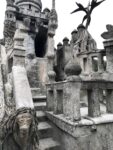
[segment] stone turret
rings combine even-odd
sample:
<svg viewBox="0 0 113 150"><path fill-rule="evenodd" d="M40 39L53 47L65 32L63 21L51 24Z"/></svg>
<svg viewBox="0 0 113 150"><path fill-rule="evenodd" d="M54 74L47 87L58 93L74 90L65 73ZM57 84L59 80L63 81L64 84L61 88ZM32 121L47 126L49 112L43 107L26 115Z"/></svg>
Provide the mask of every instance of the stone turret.
<svg viewBox="0 0 113 150"><path fill-rule="evenodd" d="M30 1L26 0L15 0L15 4L20 8L28 9L32 9L31 8L38 11L41 11L42 7L42 3L41 0L28 0Z"/></svg>

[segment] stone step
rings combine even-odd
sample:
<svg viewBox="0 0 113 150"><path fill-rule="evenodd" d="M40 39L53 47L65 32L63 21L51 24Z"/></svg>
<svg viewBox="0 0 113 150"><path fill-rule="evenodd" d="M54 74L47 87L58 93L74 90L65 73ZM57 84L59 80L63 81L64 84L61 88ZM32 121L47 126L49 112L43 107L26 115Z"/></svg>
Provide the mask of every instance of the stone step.
<svg viewBox="0 0 113 150"><path fill-rule="evenodd" d="M34 102L46 102L46 96L44 95L40 95L38 96L34 96L33 99Z"/></svg>
<svg viewBox="0 0 113 150"><path fill-rule="evenodd" d="M39 135L39 139L48 138L52 137L53 129L52 131L52 126L46 122L39 122L38 127Z"/></svg>
<svg viewBox="0 0 113 150"><path fill-rule="evenodd" d="M39 110L45 111L46 109L46 102L34 102L34 106L36 111Z"/></svg>
<svg viewBox="0 0 113 150"><path fill-rule="evenodd" d="M46 139L42 139L39 141L40 147L40 149L45 150L60 150L60 144L56 141L51 138L44 138Z"/></svg>
<svg viewBox="0 0 113 150"><path fill-rule="evenodd" d="M46 115L44 111L36 111L36 115L39 122L42 122L46 121L47 117L46 119Z"/></svg>

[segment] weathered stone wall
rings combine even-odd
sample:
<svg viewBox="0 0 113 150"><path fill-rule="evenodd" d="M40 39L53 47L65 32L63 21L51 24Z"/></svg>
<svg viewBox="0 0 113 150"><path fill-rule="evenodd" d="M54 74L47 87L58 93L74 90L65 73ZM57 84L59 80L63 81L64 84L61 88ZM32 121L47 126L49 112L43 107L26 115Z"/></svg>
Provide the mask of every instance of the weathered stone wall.
<svg viewBox="0 0 113 150"><path fill-rule="evenodd" d="M51 118L57 123L53 124L52 122L51 126L52 125L54 129L53 136L54 134L54 139L58 140L61 144L62 148L60 149L65 150L112 150L113 148L113 123L109 123L94 125L96 126L90 125L76 126L76 122L69 124L69 121L67 121L67 123L60 119L58 120L54 118L55 119ZM54 125L57 124L58 124L58 126Z"/></svg>

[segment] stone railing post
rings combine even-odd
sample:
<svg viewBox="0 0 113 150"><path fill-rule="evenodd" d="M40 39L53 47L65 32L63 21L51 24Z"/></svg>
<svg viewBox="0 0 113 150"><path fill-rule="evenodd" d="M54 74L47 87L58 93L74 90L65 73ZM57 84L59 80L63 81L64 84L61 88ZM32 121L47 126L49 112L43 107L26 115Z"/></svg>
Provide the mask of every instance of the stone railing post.
<svg viewBox="0 0 113 150"><path fill-rule="evenodd" d="M81 84L81 78L79 76L82 70L80 66L76 60L77 59L73 59L69 61L65 68L65 72L67 76L67 79L65 83L64 82L63 103L63 111L64 115L68 117L74 121L77 121L81 119L80 108L80 100Z"/></svg>
<svg viewBox="0 0 113 150"><path fill-rule="evenodd" d="M58 82L60 83L56 83L54 89L54 114L63 114L63 82Z"/></svg>
<svg viewBox="0 0 113 150"><path fill-rule="evenodd" d="M46 85L47 89L47 111L53 111L54 109L54 85L48 84Z"/></svg>
<svg viewBox="0 0 113 150"><path fill-rule="evenodd" d="M107 113L113 113L113 89L109 89L111 90L107 90L107 95L106 100L107 98L106 105Z"/></svg>
<svg viewBox="0 0 113 150"><path fill-rule="evenodd" d="M107 70L109 73L113 73L113 38L105 41L104 42L104 47L106 51L107 65Z"/></svg>
<svg viewBox="0 0 113 150"><path fill-rule="evenodd" d="M81 85L81 81L79 77L75 79L73 79L71 80L66 82L64 85L64 94L63 99L64 97L63 104L63 112L66 117L68 117L74 121L77 121L81 119L80 108L80 95Z"/></svg>
<svg viewBox="0 0 113 150"><path fill-rule="evenodd" d="M99 72L103 72L104 70L103 58L102 53L98 53L98 70Z"/></svg>
<svg viewBox="0 0 113 150"><path fill-rule="evenodd" d="M99 97L100 99L99 92L100 92L98 88L93 88L90 90L88 90L88 116L92 117L96 117L100 116L100 108Z"/></svg>

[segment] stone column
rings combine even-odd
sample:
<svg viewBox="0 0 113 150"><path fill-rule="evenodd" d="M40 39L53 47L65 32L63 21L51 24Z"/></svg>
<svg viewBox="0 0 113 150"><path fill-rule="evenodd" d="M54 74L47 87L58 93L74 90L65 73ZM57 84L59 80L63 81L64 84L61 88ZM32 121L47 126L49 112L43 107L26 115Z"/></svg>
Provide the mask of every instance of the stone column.
<svg viewBox="0 0 113 150"><path fill-rule="evenodd" d="M107 94L106 101L107 99L106 103L107 111L109 113L113 113L113 90L107 90Z"/></svg>
<svg viewBox="0 0 113 150"><path fill-rule="evenodd" d="M5 94L4 91L3 78L1 66L2 61L1 58L1 44L0 46L0 121L2 121L2 119L5 113L5 106L4 108L5 104L4 95Z"/></svg>
<svg viewBox="0 0 113 150"><path fill-rule="evenodd" d="M65 116L70 118L71 120L76 121L81 119L80 108L80 94L81 86L81 82L79 77L78 76L75 80L73 79L70 81L66 81L68 82L64 83L64 91L63 100L64 98L63 103L63 112Z"/></svg>
<svg viewBox="0 0 113 150"><path fill-rule="evenodd" d="M49 111L53 111L54 109L54 85L47 84L47 110Z"/></svg>
<svg viewBox="0 0 113 150"><path fill-rule="evenodd" d="M104 70L103 57L102 53L99 53L98 56L98 70L99 72L103 72Z"/></svg>
<svg viewBox="0 0 113 150"><path fill-rule="evenodd" d="M48 28L48 33L47 46L46 55L48 59L48 74L50 82L53 82L55 79L55 72L53 70L53 65L55 56L54 47L54 39L56 28L57 30L58 23L56 10L55 9L53 4L53 7L50 13L50 16Z"/></svg>
<svg viewBox="0 0 113 150"><path fill-rule="evenodd" d="M107 65L107 70L109 73L113 73L113 39L109 39L109 40L104 41L104 47L106 51Z"/></svg>
<svg viewBox="0 0 113 150"><path fill-rule="evenodd" d="M98 88L93 88L95 89L88 90L88 115L91 117L96 117L100 116L100 109L99 96L99 92L100 92Z"/></svg>
<svg viewBox="0 0 113 150"><path fill-rule="evenodd" d="M63 112L63 82L59 82L61 83L56 83L55 87L54 88L54 114L62 114Z"/></svg>

